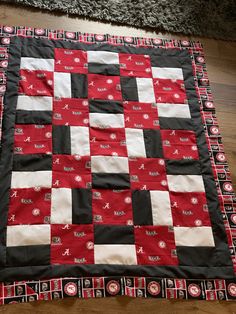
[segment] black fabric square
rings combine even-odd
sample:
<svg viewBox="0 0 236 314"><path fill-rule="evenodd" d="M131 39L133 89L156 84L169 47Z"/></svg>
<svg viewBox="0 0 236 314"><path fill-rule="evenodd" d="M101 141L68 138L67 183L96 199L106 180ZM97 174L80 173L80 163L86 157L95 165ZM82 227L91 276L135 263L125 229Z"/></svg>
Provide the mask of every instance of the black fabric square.
<svg viewBox="0 0 236 314"><path fill-rule="evenodd" d="M177 68L181 68L181 63L180 58L177 57L161 56L156 57L158 56L151 55L151 63L152 67L164 67Z"/></svg>
<svg viewBox="0 0 236 314"><path fill-rule="evenodd" d="M165 160L166 170L167 174L172 175L201 175L201 162L197 160Z"/></svg>
<svg viewBox="0 0 236 314"><path fill-rule="evenodd" d="M16 123L19 124L38 124L40 125L45 124L51 124L52 122L52 112L50 111L37 111L21 110L17 110L16 113Z"/></svg>
<svg viewBox="0 0 236 314"><path fill-rule="evenodd" d="M219 266L226 265L230 266L232 263L229 257L229 253L225 255L225 248L217 247L219 248L213 247L186 247L182 246L184 247L176 247L178 259L179 261L179 265L186 266L210 266L214 265L215 267Z"/></svg>
<svg viewBox="0 0 236 314"><path fill-rule="evenodd" d="M72 223L75 224L91 224L92 222L92 194L91 190L87 189L81 189L72 189Z"/></svg>
<svg viewBox="0 0 236 314"><path fill-rule="evenodd" d="M134 233L133 226L124 226L104 225L95 225L94 228L94 243L97 244L134 244Z"/></svg>
<svg viewBox="0 0 236 314"><path fill-rule="evenodd" d="M130 179L129 174L123 173L118 173L120 174L114 173L96 173L92 174L92 187L94 188L113 189L128 189L130 186Z"/></svg>
<svg viewBox="0 0 236 314"><path fill-rule="evenodd" d="M119 76L120 74L120 66L116 64L106 64L92 63L88 63L88 72L90 73L97 74L101 74L109 76L115 75L113 76Z"/></svg>
<svg viewBox="0 0 236 314"><path fill-rule="evenodd" d="M161 135L159 130L149 129L145 129L143 130L146 153L146 156L149 158L163 158L163 153L162 146Z"/></svg>
<svg viewBox="0 0 236 314"><path fill-rule="evenodd" d="M187 118L175 118L159 117L160 128L162 129L166 129L183 130L193 130L193 127L192 120Z"/></svg>
<svg viewBox="0 0 236 314"><path fill-rule="evenodd" d="M151 203L150 192L145 190L135 190L133 191L132 192L132 199L133 213L134 225L151 225L153 224L152 211Z"/></svg>
<svg viewBox="0 0 236 314"><path fill-rule="evenodd" d="M87 75L83 74L73 73L71 73L71 97L74 98L87 98L88 96L88 90Z"/></svg>
<svg viewBox="0 0 236 314"><path fill-rule="evenodd" d="M51 170L52 168L52 157L51 155L41 154L28 154L26 155L18 154L13 156L13 171L36 171Z"/></svg>
<svg viewBox="0 0 236 314"><path fill-rule="evenodd" d="M27 265L31 266L35 266L46 265L50 264L50 245L33 245L29 246L6 247L7 265L8 267L12 267L27 266Z"/></svg>
<svg viewBox="0 0 236 314"><path fill-rule="evenodd" d="M120 79L122 96L123 100L128 101L138 101L138 94L136 78L131 77L127 77L121 76Z"/></svg>
<svg viewBox="0 0 236 314"><path fill-rule="evenodd" d="M38 47L34 45L24 45L23 44L21 53L22 57L40 58L50 59L54 59L54 51L53 47Z"/></svg>
<svg viewBox="0 0 236 314"><path fill-rule="evenodd" d="M53 154L71 154L71 150L70 131L70 127L68 126L59 126L53 125Z"/></svg>
<svg viewBox="0 0 236 314"><path fill-rule="evenodd" d="M4 266L3 267L5 266L6 258L6 247L0 244L0 266Z"/></svg>
<svg viewBox="0 0 236 314"><path fill-rule="evenodd" d="M111 113L115 114L118 113L122 113L123 115L123 106L120 102L116 101L97 100L89 100L89 112L92 113Z"/></svg>

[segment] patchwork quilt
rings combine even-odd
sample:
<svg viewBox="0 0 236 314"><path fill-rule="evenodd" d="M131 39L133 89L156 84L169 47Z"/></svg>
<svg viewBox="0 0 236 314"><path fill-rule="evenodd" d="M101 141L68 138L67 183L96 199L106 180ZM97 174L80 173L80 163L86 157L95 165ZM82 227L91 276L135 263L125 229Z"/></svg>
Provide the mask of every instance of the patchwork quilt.
<svg viewBox="0 0 236 314"><path fill-rule="evenodd" d="M0 277L1 283L0 298L2 303L24 302L39 299L51 299L71 296L84 297L100 297L118 295L173 298L228 299L236 299L235 262L235 198L216 120L201 45L187 41L176 41L73 33L40 29L2 27L1 72L4 113L2 121L2 140L0 164Z"/></svg>

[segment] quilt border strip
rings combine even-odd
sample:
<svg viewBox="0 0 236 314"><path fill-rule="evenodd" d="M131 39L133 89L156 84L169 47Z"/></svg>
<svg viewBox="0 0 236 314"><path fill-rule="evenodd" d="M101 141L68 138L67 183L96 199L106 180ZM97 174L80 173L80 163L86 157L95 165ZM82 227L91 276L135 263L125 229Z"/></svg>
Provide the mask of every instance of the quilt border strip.
<svg viewBox="0 0 236 314"><path fill-rule="evenodd" d="M70 40L75 42L96 43L107 43L113 45L129 45L137 47L150 47L188 49L191 55L197 94L199 98L200 107L213 171L217 188L220 205L223 217L231 255L235 270L236 269L235 246L235 203L236 201L231 182L227 163L225 157L218 125L215 114L215 109L212 100L212 96L207 75L205 62L201 44L186 40L181 41L175 40L140 38L105 35L88 34L84 34L77 32L56 31L43 29L36 29L24 27L14 27L4 26L0 28L1 45L0 46L0 106L1 110L3 106L3 97L5 90L6 78L4 74L7 65L9 38L11 36L38 37L52 39L61 39ZM199 280L177 279L163 279L144 277L135 278L115 277L114 279L105 277L88 278L87 286L83 284L86 278L54 279L46 281L29 281L9 283L3 283L0 287L0 303L20 302L24 302L37 299L47 299L58 298L66 296L90 297L116 295L145 296L171 298L194 298L211 300L212 299L231 299L236 297L236 284L231 281L225 280ZM97 284L97 279L108 282L115 281L109 285L102 286L105 292L96 294ZM59 291L52 289L53 282L60 281L60 287ZM71 293L65 289L65 283L75 283L66 286L72 289ZM74 294L73 290L77 291L79 287L83 287L79 290L84 292ZM47 289L44 283L44 290L41 289L42 282L47 282ZM23 285L24 289L17 288ZM54 291L61 292L56 295ZM18 290L23 291L20 295ZM28 298L33 295L34 297Z"/></svg>

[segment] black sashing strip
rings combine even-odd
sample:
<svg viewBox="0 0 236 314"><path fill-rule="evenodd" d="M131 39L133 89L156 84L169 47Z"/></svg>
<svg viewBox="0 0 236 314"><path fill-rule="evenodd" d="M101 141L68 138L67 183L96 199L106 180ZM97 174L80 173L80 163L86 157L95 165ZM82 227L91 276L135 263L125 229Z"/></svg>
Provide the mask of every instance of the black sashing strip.
<svg viewBox="0 0 236 314"><path fill-rule="evenodd" d="M201 162L201 172L203 176L206 194L211 222L215 245L216 253L217 254L217 250L221 245L221 241L224 241L224 243L228 243L226 234L222 215L220 210L220 206L219 202L211 165L208 148L206 141L202 119L200 111L200 106L196 92L190 55L189 56L189 61L186 65L183 60L182 67L184 77L184 81L191 115L191 119L194 132L195 130L197 144L199 153L199 158ZM225 254L229 256L229 249L225 249ZM219 241L219 234L221 235L221 239Z"/></svg>
<svg viewBox="0 0 236 314"><path fill-rule="evenodd" d="M6 246L6 231L7 219L9 203L11 180L11 175L13 159L14 134L15 120L18 92L18 88L20 63L22 42L19 38L13 36L9 49L9 59L7 73L7 89L4 98L4 108L2 124L2 142L0 154L0 198L1 202L0 219L0 228L1 240L0 246ZM6 252L4 249L4 253L2 257L3 261L0 261L0 264L6 264Z"/></svg>
<svg viewBox="0 0 236 314"><path fill-rule="evenodd" d="M10 46L10 59L8 71L8 77L7 90L5 96L5 105L3 125L3 146L4 156L2 157L1 174L4 179L0 181L0 191L2 203L3 204L0 218L0 228L5 230L8 206L9 194L9 189L11 177L12 162L13 142L13 134L15 118L15 112L17 96L17 88L19 77L18 73L20 61L20 50L21 44L37 47L56 48L62 48L90 50L96 51L100 50L141 54L149 54L154 58L160 56L178 57L183 61L182 65L185 81L185 85L191 112L192 120L197 137L197 141L204 178L205 186L209 185L209 189L206 188L207 199L210 202L214 201L209 208L216 248L226 246L223 250L227 255L228 251L227 239L219 207L219 203L208 152L197 96L195 90L190 56L187 51L174 49L169 50L150 48L135 48L127 46L111 46L107 44L98 44L94 45L81 43L72 43L65 41L45 40L47 39L19 38L11 39L16 44ZM148 276L188 278L190 273L192 278L220 278L227 279L234 278L234 272L230 258L229 260L230 266L195 267L183 266L162 266L158 267L152 266L93 265L58 265L38 266L26 267L12 267L0 269L0 280L4 281L59 277L83 275L98 276L117 275L115 276L123 275ZM184 65L187 56L189 59L189 65ZM5 243L5 233L2 241Z"/></svg>

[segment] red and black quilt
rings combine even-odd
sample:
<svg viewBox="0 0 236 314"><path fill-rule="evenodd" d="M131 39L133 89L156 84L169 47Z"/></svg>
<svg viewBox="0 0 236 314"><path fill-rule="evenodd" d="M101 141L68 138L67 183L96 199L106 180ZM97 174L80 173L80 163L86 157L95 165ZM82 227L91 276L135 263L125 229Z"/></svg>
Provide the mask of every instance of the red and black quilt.
<svg viewBox="0 0 236 314"><path fill-rule="evenodd" d="M0 256L0 279L2 283L2 299L4 303L69 296L84 297L118 295L167 297L174 298L229 299L236 298L236 289L232 246L224 215L216 177L216 171L212 164L214 153L210 154L208 132L217 139L218 129L215 123L205 126L202 105L211 114L212 101L200 97L193 51L179 47L144 47L140 45L110 44L101 36L98 43L12 36L9 44L3 119L0 167L0 233L1 237ZM235 200L231 183L227 180L223 182L228 200L231 195L232 207ZM224 164L224 154L217 151L219 164Z"/></svg>

